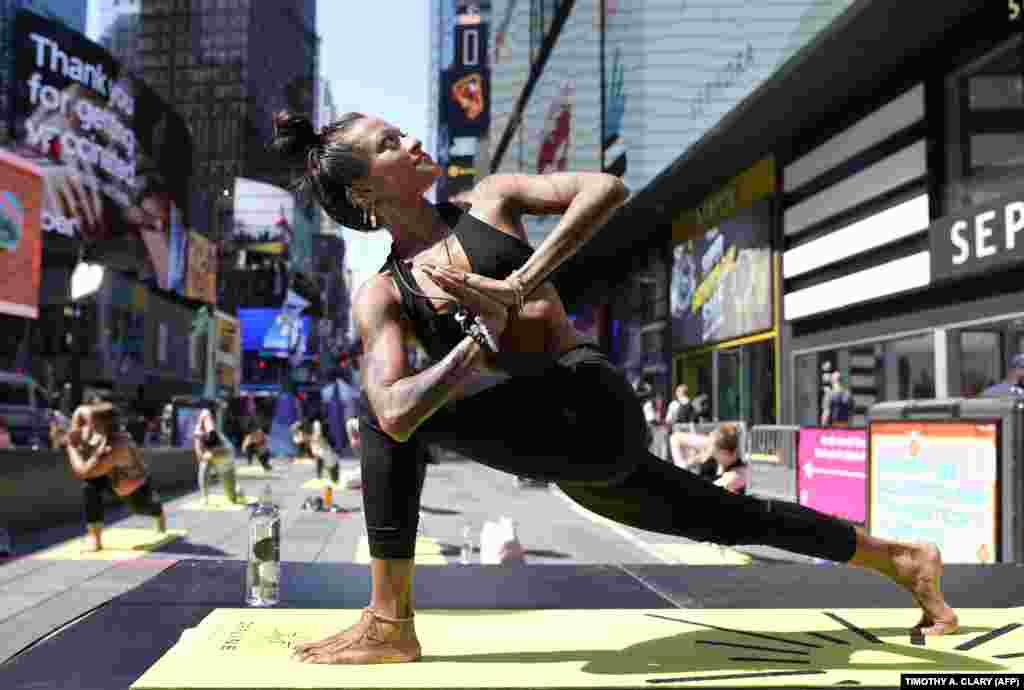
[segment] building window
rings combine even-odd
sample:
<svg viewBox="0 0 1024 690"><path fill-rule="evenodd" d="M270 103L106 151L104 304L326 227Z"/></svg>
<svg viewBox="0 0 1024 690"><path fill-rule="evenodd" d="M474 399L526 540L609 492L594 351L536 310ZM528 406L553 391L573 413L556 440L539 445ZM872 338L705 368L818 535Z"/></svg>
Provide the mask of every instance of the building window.
<svg viewBox="0 0 1024 690"><path fill-rule="evenodd" d="M827 371L839 371L853 397L850 425L856 427L866 427L870 407L878 402L905 400L930 399L935 398L935 370L934 337L930 332L918 336L839 348L831 351L800 355L795 358L795 387L796 423L803 426L816 426L820 424Z"/></svg>
<svg viewBox="0 0 1024 690"><path fill-rule="evenodd" d="M948 183L945 195L946 215L970 206L981 204L1010 193L1024 181L1024 60L1021 53L1022 38L1018 37L1005 43L947 78L946 85L947 119L947 159Z"/></svg>

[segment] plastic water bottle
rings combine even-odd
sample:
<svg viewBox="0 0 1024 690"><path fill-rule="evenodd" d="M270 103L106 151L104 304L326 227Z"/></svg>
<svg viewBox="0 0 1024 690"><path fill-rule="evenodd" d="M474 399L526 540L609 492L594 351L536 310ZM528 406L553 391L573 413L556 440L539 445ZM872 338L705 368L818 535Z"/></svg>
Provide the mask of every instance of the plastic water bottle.
<svg viewBox="0 0 1024 690"><path fill-rule="evenodd" d="M472 528L468 525L465 525L462 532L463 540L460 555L460 564L464 565L468 565L472 563L473 540Z"/></svg>
<svg viewBox="0 0 1024 690"><path fill-rule="evenodd" d="M281 526L280 513L272 498L270 485L267 485L250 516L248 560L246 582L246 602L249 606L258 607L274 606L280 602L280 579L281 571L280 554Z"/></svg>

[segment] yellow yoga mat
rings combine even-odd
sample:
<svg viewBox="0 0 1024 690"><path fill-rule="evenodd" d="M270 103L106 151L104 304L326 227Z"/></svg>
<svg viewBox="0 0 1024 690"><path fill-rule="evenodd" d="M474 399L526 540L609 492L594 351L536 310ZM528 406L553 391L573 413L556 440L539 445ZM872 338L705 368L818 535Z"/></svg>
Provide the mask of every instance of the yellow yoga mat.
<svg viewBox="0 0 1024 690"><path fill-rule="evenodd" d="M96 552L82 552L85 542L84 536L65 541L54 547L32 555L31 558L46 560L128 560L141 557L147 552L165 545L185 536L188 530L180 529L169 529L162 534L150 529L120 528L105 528L102 534L103 550Z"/></svg>
<svg viewBox="0 0 1024 690"><path fill-rule="evenodd" d="M315 465L315 460L307 457L293 459L292 464L299 465Z"/></svg>
<svg viewBox="0 0 1024 690"><path fill-rule="evenodd" d="M431 538L420 536L416 540L415 560L418 565L446 565L449 561L442 555L440 545ZM364 534L360 539L356 552L354 562L362 564L370 564L370 552L367 538Z"/></svg>
<svg viewBox="0 0 1024 690"><path fill-rule="evenodd" d="M748 565L753 561L750 556L737 550L711 544L699 543L695 544L674 543L648 545L659 554L666 562L690 565Z"/></svg>
<svg viewBox="0 0 1024 690"><path fill-rule="evenodd" d="M921 615L915 609L653 610L587 610L417 611L416 626L424 655L420 663L355 666L301 664L288 658L294 644L323 639L358 621L358 610L217 609L190 631L131 687L135 690L166 690L280 688L583 688L800 686L805 687L867 686L900 687L900 673L1019 673L1024 671L1024 609L960 609L963 631L954 635L913 641L908 631Z"/></svg>
<svg viewBox="0 0 1024 690"><path fill-rule="evenodd" d="M272 472L267 472L260 466L236 466L236 477L241 478L275 479L279 479L280 476Z"/></svg>
<svg viewBox="0 0 1024 690"><path fill-rule="evenodd" d="M202 498L190 501L179 507L180 510L201 511L218 511L225 512L246 510L250 505L255 504L258 500L256 496L244 496L240 497L240 502L236 503L232 503L227 500L227 497L221 494L213 494L209 496L209 502L205 503Z"/></svg>

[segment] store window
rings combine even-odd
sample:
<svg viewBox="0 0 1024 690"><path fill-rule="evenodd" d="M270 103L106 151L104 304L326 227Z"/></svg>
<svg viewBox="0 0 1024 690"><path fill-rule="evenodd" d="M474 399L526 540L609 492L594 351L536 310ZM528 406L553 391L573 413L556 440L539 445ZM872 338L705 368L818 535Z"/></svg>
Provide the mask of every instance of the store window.
<svg viewBox="0 0 1024 690"><path fill-rule="evenodd" d="M989 201L1012 192L1024 183L1024 58L1021 53L1022 38L1018 37L1000 46L947 78L946 87L947 119L947 156L948 184L945 195L946 214Z"/></svg>
<svg viewBox="0 0 1024 690"><path fill-rule="evenodd" d="M850 422L850 426L863 427L867 425L869 408L874 404L887 401L931 399L935 398L935 369L934 338L931 332L907 338L838 348L831 351L800 355L795 358L795 387L796 421L800 426L816 426L820 425L824 387L823 380L829 371L838 370L853 396L854 404Z"/></svg>
<svg viewBox="0 0 1024 690"><path fill-rule="evenodd" d="M964 397L974 397L986 388L1002 380L1002 368L1001 337L999 332L974 330L964 330L959 332L960 359L960 385L959 396Z"/></svg>

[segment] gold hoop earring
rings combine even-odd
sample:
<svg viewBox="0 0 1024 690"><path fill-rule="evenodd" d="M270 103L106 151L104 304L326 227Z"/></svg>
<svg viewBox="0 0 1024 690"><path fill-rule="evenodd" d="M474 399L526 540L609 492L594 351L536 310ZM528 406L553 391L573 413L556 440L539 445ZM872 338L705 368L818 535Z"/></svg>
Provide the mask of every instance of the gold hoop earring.
<svg viewBox="0 0 1024 690"><path fill-rule="evenodd" d="M375 202L371 201L370 209L369 214L370 212L370 223L372 227L377 227L377 221L375 213Z"/></svg>

